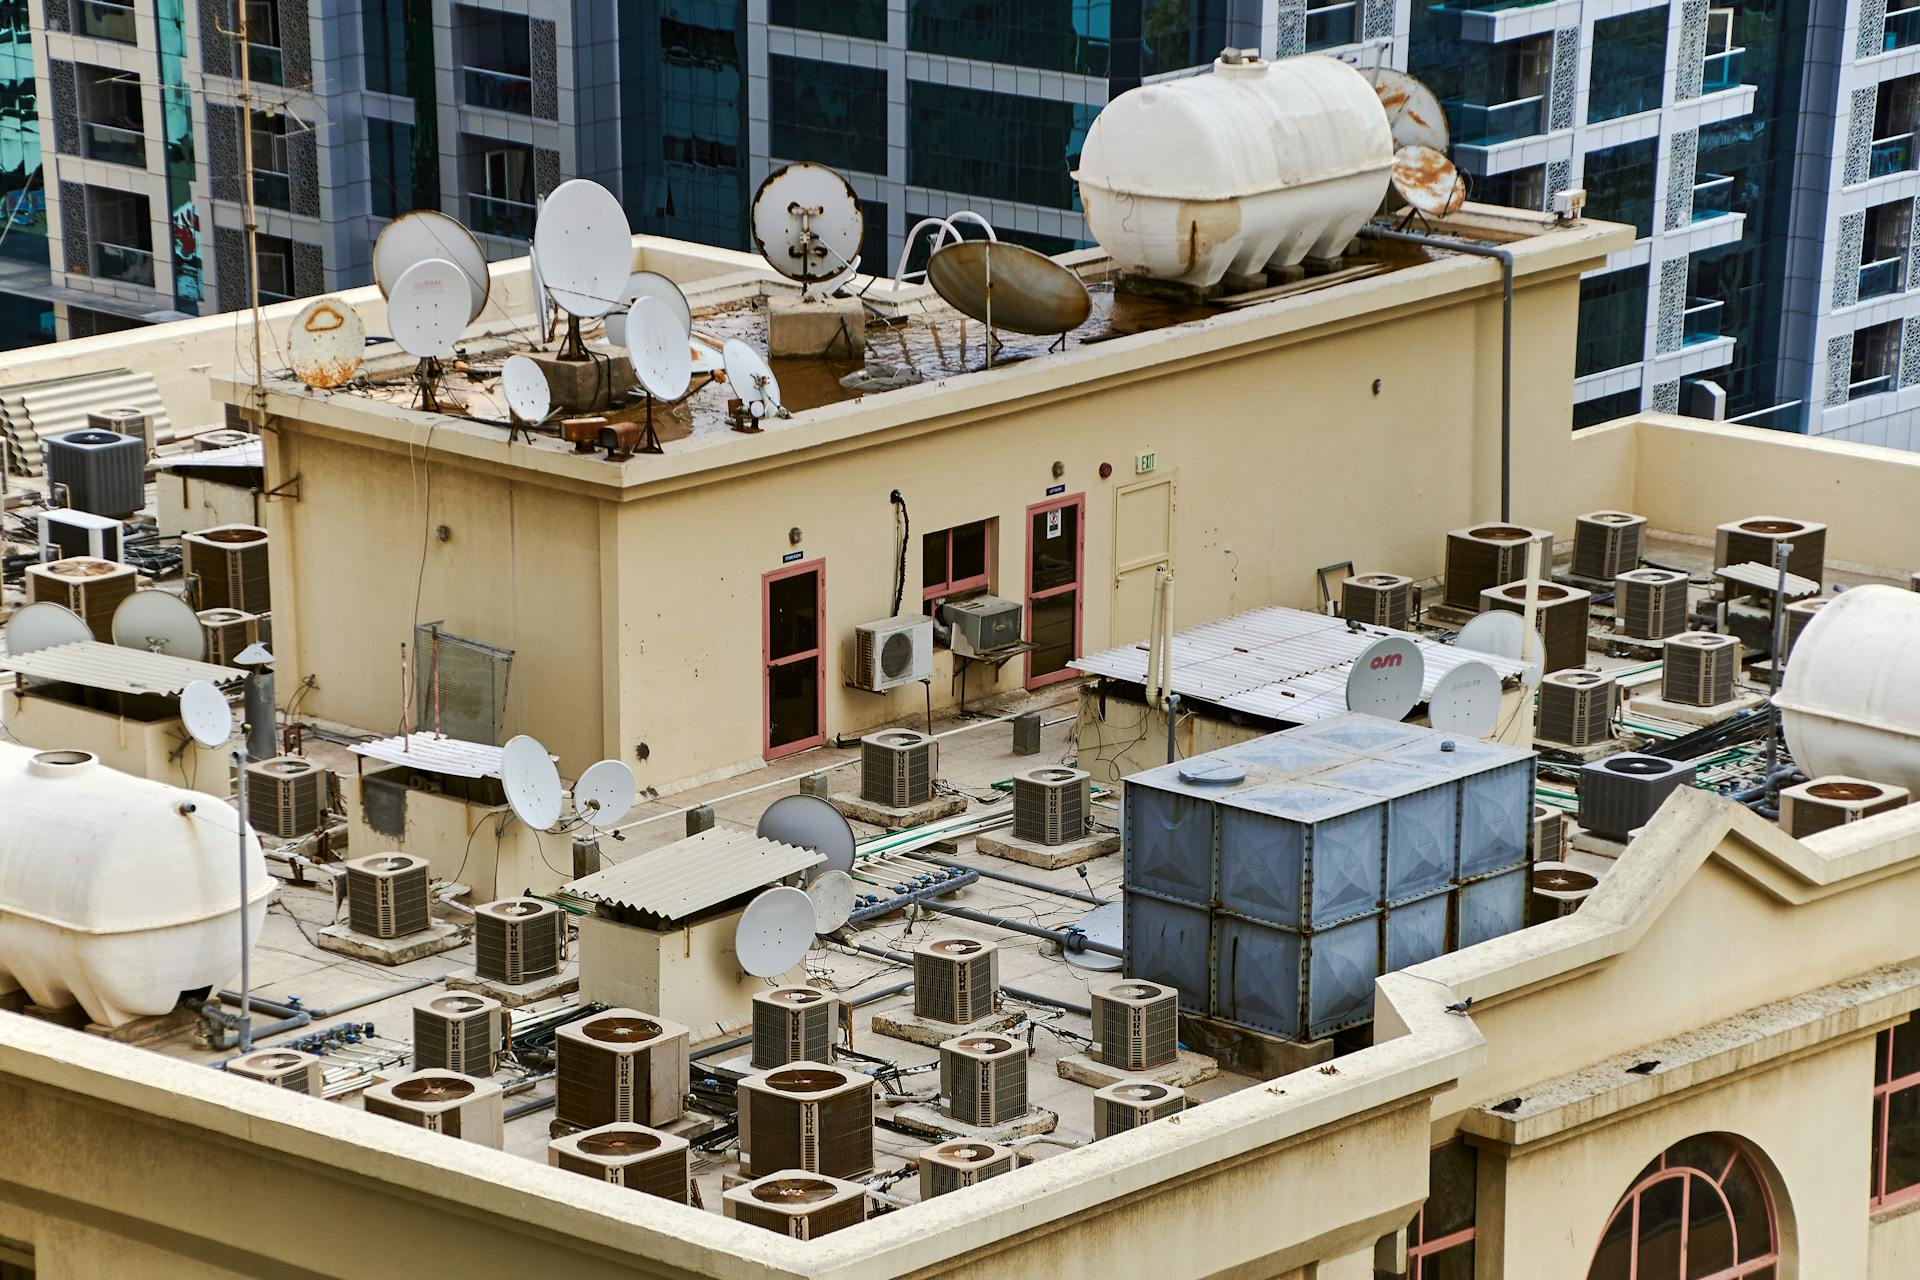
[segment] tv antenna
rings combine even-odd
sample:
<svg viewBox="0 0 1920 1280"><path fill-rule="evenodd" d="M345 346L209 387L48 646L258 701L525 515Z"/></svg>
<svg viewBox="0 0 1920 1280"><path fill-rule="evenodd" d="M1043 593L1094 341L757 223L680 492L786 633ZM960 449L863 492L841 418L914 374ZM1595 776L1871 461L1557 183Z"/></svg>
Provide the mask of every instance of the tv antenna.
<svg viewBox="0 0 1920 1280"><path fill-rule="evenodd" d="M198 662L206 658L206 632L197 615L180 597L162 590L148 589L135 592L122 600L113 613L110 633L116 646L148 651Z"/></svg>
<svg viewBox="0 0 1920 1280"><path fill-rule="evenodd" d="M558 354L562 360L583 361L590 358L581 336L581 319L602 317L620 306L623 290L631 273L633 253L631 234L625 211L609 190L587 179L573 179L561 184L549 195L539 213L532 246L539 257L544 289L567 314L567 332Z"/></svg>
<svg viewBox="0 0 1920 1280"><path fill-rule="evenodd" d="M804 958L816 934L818 925L813 902L803 890L789 886L777 886L764 890L747 905L736 927L735 951L742 970L756 977L771 978L788 972Z"/></svg>
<svg viewBox="0 0 1920 1280"><path fill-rule="evenodd" d="M561 816L563 792L558 773L551 756L539 741L527 735L519 735L508 741L502 751L501 778L508 803L516 817L536 831L544 831L552 827Z"/></svg>
<svg viewBox="0 0 1920 1280"><path fill-rule="evenodd" d="M765 358L755 349L739 339L731 339L724 344L723 357L727 381L745 416L745 421L736 416L734 429L754 433L761 429L760 423L768 417L789 417L781 402L779 384Z"/></svg>
<svg viewBox="0 0 1920 1280"><path fill-rule="evenodd" d="M825 295L857 269L865 221L860 199L843 176L826 166L804 161L788 164L770 174L758 188L751 205L750 220L754 245L777 272L801 284L803 300Z"/></svg>
<svg viewBox="0 0 1920 1280"><path fill-rule="evenodd" d="M1419 699L1424 680L1424 660L1417 645L1407 638L1395 636L1382 639L1371 645L1355 659L1349 673L1346 689L1346 702L1349 710L1394 721L1402 720Z"/></svg>
<svg viewBox="0 0 1920 1280"><path fill-rule="evenodd" d="M442 358L452 354L455 343L466 327L471 294L465 276L456 264L445 259L426 259L406 269L397 280L389 300L388 325L398 346L419 360L416 373L421 395L421 407L438 412L437 385L443 374Z"/></svg>
<svg viewBox="0 0 1920 1280"><path fill-rule="evenodd" d="M995 327L1030 335L1061 337L1085 322L1091 312L1091 296L1077 275L1044 255L1020 245L986 240L959 241L937 249L928 260L926 278L937 294L958 311L988 326L987 362L993 364Z"/></svg>
<svg viewBox="0 0 1920 1280"><path fill-rule="evenodd" d="M339 298L324 297L308 302L295 319L289 342L290 361L295 374L306 385L318 390L343 386L357 374L362 364L365 345L364 325L356 310Z"/></svg>
<svg viewBox="0 0 1920 1280"><path fill-rule="evenodd" d="M636 301L627 319L630 358L641 388L647 397L645 430L637 452L657 454L663 451L655 429L654 410L656 401L671 404L686 395L693 370L687 335L681 330L678 314L666 303L652 296Z"/></svg>

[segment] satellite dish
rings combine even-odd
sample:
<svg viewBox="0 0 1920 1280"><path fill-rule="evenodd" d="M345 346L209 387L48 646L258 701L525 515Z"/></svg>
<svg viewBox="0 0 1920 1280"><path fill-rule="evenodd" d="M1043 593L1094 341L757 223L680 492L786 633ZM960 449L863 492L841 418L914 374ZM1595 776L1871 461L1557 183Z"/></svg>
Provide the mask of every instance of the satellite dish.
<svg viewBox="0 0 1920 1280"><path fill-rule="evenodd" d="M399 279L409 267L431 258L452 261L467 279L471 296L468 321L478 319L490 295L491 278L486 253L471 231L456 218L437 210L415 210L395 219L382 230L373 249L373 273L382 296L390 298Z"/></svg>
<svg viewBox="0 0 1920 1280"><path fill-rule="evenodd" d="M928 260L926 276L935 291L955 309L994 328L1032 335L1049 336L1068 332L1086 321L1091 311L1091 297L1078 275L1034 250L1005 242L973 240L951 243L937 250Z"/></svg>
<svg viewBox="0 0 1920 1280"><path fill-rule="evenodd" d="M1465 203L1467 196L1466 180L1442 152L1429 145L1402 146L1395 154L1392 175L1393 187L1411 208L1431 220L1441 220L1457 212Z"/></svg>
<svg viewBox="0 0 1920 1280"><path fill-rule="evenodd" d="M637 797L637 782L631 769L621 761L608 759L590 766L575 783L573 798L576 813L588 826L598 829L607 828L620 821L631 809Z"/></svg>
<svg viewBox="0 0 1920 1280"><path fill-rule="evenodd" d="M1367 71L1388 117L1394 147L1425 146L1445 154L1450 148L1450 133L1444 110L1439 100L1423 82L1405 72L1385 64Z"/></svg>
<svg viewBox="0 0 1920 1280"><path fill-rule="evenodd" d="M711 376L725 375L725 363L722 350L714 346L708 341L696 336L689 336L688 345L693 373Z"/></svg>
<svg viewBox="0 0 1920 1280"><path fill-rule="evenodd" d="M816 916L815 928L817 933L824 934L831 933L847 923L855 906L856 894L854 883L845 871L829 870L815 877L805 891L813 905Z"/></svg>
<svg viewBox="0 0 1920 1280"><path fill-rule="evenodd" d="M180 717L190 736L202 747L213 749L223 746L232 736L232 712L224 695L207 681L194 681L183 689L179 698Z"/></svg>
<svg viewBox="0 0 1920 1280"><path fill-rule="evenodd" d="M1478 661L1468 661L1441 675L1428 701L1429 724L1435 729L1468 737L1485 738L1495 728L1501 699L1501 678L1492 666Z"/></svg>
<svg viewBox="0 0 1920 1280"><path fill-rule="evenodd" d="M1454 639L1454 647L1472 652L1495 655L1521 661L1528 659L1523 650L1525 623L1521 614L1501 609L1481 613L1465 624ZM1538 686L1541 679L1545 643L1536 630L1531 659L1521 674L1522 683L1528 687Z"/></svg>
<svg viewBox="0 0 1920 1280"><path fill-rule="evenodd" d="M427 259L407 268L400 276L389 299L388 326L396 342L408 353L423 359L433 359L452 354L453 345L467 326L470 294L466 278L457 265L445 259Z"/></svg>
<svg viewBox="0 0 1920 1280"><path fill-rule="evenodd" d="M580 178L561 183L547 198L539 213L532 244L540 259L544 287L570 316L588 318L602 316L619 307L632 267L633 252L631 234L625 211L612 193L598 183Z"/></svg>
<svg viewBox="0 0 1920 1280"><path fill-rule="evenodd" d="M630 355L637 379L650 397L663 402L674 402L686 394L691 378L691 357L686 334L681 330L677 314L666 304L655 298L642 298L634 304L626 323Z"/></svg>
<svg viewBox="0 0 1920 1280"><path fill-rule="evenodd" d="M16 611L6 625L3 632L8 654L17 655L62 645L93 640L94 636L86 621L69 609L48 600L28 604Z"/></svg>
<svg viewBox="0 0 1920 1280"><path fill-rule="evenodd" d="M525 355L514 354L505 361L502 368L502 387L512 416L519 422L537 424L545 421L552 410L551 391L544 372L537 362Z"/></svg>
<svg viewBox="0 0 1920 1280"><path fill-rule="evenodd" d="M779 385L766 360L753 348L739 338L726 341L723 355L728 384L754 419L761 419L771 416L784 416Z"/></svg>
<svg viewBox="0 0 1920 1280"><path fill-rule="evenodd" d="M817 921L813 902L802 890L787 886L777 886L763 891L746 906L736 927L735 949L741 968L753 976L768 978L786 973L803 959L816 933Z"/></svg>
<svg viewBox="0 0 1920 1280"><path fill-rule="evenodd" d="M1347 682L1346 701L1349 710L1395 721L1401 720L1419 700L1424 676L1424 659L1414 642L1404 637L1389 637L1372 644L1354 660Z"/></svg>
<svg viewBox="0 0 1920 1280"><path fill-rule="evenodd" d="M289 342L289 358L296 375L306 385L319 389L338 387L352 379L361 367L365 344L365 331L361 318L351 306L338 298L324 297L308 302L295 319Z"/></svg>
<svg viewBox="0 0 1920 1280"><path fill-rule="evenodd" d="M528 735L518 735L506 743L502 751L501 776L508 803L517 817L534 830L547 830L559 819L562 805L562 786L552 758L541 743Z"/></svg>
<svg viewBox="0 0 1920 1280"><path fill-rule="evenodd" d="M854 862L855 838L847 819L828 801L812 795L799 794L779 798L764 811L756 827L757 837L780 843L813 850L825 858L821 875L830 870L851 871Z"/></svg>
<svg viewBox="0 0 1920 1280"><path fill-rule="evenodd" d="M206 658L205 628L194 611L179 597L163 590L149 589L134 592L119 603L113 615L111 629L112 642L118 646L148 651L198 662Z"/></svg>
<svg viewBox="0 0 1920 1280"><path fill-rule="evenodd" d="M824 283L845 273L856 260L864 230L864 216L859 198L845 178L831 168L810 162L795 162L772 172L759 187L751 205L751 228L754 245L778 273L807 287Z"/></svg>
<svg viewBox="0 0 1920 1280"><path fill-rule="evenodd" d="M691 307L683 291L673 280L661 273L652 271L640 271L630 274L623 291L624 309L629 311L641 298L655 298L669 307L679 318L683 336L690 336L692 331L692 316Z"/></svg>

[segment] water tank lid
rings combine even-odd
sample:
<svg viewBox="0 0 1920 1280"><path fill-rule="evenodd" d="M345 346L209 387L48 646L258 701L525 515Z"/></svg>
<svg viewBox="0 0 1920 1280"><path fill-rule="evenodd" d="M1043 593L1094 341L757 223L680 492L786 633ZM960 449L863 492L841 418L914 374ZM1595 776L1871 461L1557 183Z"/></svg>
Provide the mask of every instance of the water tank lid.
<svg viewBox="0 0 1920 1280"><path fill-rule="evenodd" d="M1244 769L1228 761L1217 759L1198 759L1179 767L1178 774L1181 780L1194 785L1223 786L1233 785L1245 781L1246 774Z"/></svg>

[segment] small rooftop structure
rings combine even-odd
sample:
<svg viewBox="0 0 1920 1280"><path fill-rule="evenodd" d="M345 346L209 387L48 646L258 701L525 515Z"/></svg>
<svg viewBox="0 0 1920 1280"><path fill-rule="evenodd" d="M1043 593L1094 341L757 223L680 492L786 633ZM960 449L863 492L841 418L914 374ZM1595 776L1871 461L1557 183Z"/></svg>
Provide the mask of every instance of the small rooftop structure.
<svg viewBox="0 0 1920 1280"><path fill-rule="evenodd" d="M668 845L568 883L562 892L638 917L650 925L668 926L685 922L764 887L819 865L825 857L816 851L771 841L750 833L712 829Z"/></svg>
<svg viewBox="0 0 1920 1280"><path fill-rule="evenodd" d="M349 750L358 756L414 769L472 779L501 777L502 748L423 732L351 744Z"/></svg>

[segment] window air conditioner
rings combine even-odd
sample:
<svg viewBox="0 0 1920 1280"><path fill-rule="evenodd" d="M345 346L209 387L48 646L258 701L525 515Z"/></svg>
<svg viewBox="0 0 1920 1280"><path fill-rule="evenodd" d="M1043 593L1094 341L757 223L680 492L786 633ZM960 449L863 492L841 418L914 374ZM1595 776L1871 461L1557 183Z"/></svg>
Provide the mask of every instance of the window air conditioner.
<svg viewBox="0 0 1920 1280"><path fill-rule="evenodd" d="M1157 1120L1179 1114L1186 1106L1186 1095L1182 1089L1148 1080L1129 1079L1119 1081L1093 1093L1095 1141Z"/></svg>
<svg viewBox="0 0 1920 1280"><path fill-rule="evenodd" d="M867 803L897 808L906 808L926 803L931 799L938 768L938 743L928 734L909 729L887 729L861 738L861 796Z"/></svg>
<svg viewBox="0 0 1920 1280"><path fill-rule="evenodd" d="M1629 638L1653 641L1686 631L1688 625L1689 585L1687 575L1681 571L1640 567L1621 573L1615 577L1615 601L1616 629Z"/></svg>
<svg viewBox="0 0 1920 1280"><path fill-rule="evenodd" d="M413 1012L414 1064L417 1069L439 1069L490 1079L497 1070L509 1017L498 1000L462 992L440 995L415 1006Z"/></svg>
<svg viewBox="0 0 1920 1280"><path fill-rule="evenodd" d="M350 930L366 936L387 939L402 937L426 930L431 926L429 899L430 865L425 859L406 854L386 853L350 860L345 864Z"/></svg>
<svg viewBox="0 0 1920 1280"><path fill-rule="evenodd" d="M1410 577L1385 573L1373 573L1346 577L1342 582L1341 615L1346 620L1403 630L1408 627L1413 613L1414 583Z"/></svg>
<svg viewBox="0 0 1920 1280"><path fill-rule="evenodd" d="M1546 742L1579 748L1609 740L1617 693L1617 682L1614 677L1599 672L1576 668L1555 672L1542 678L1538 693L1538 736Z"/></svg>
<svg viewBox="0 0 1920 1280"><path fill-rule="evenodd" d="M137 572L133 566L106 559L73 557L44 564L29 564L24 574L28 602L51 602L67 608L86 622L95 639L105 643L112 643L111 624L115 610L137 587Z"/></svg>
<svg viewBox="0 0 1920 1280"><path fill-rule="evenodd" d="M998 983L997 946L992 942L955 937L929 941L914 948L914 1016L953 1025L969 1025L993 1015Z"/></svg>
<svg viewBox="0 0 1920 1280"><path fill-rule="evenodd" d="M558 973L564 960L566 913L552 903L537 899L515 897L497 900L474 909L475 972L480 978L516 986Z"/></svg>
<svg viewBox="0 0 1920 1280"><path fill-rule="evenodd" d="M559 1027L556 1031L556 1116L565 1124L586 1128L616 1123L662 1126L681 1117L688 1086L688 1028L632 1009L616 1008Z"/></svg>
<svg viewBox="0 0 1920 1280"><path fill-rule="evenodd" d="M44 562L69 558L84 558L119 562L122 558L123 523L118 519L69 508L56 508L38 512L38 541L39 559Z"/></svg>
<svg viewBox="0 0 1920 1280"><path fill-rule="evenodd" d="M1090 816L1090 775L1084 771L1062 766L1042 766L1015 773L1012 778L1013 823L1012 833L1016 839L1049 846L1069 843L1085 837Z"/></svg>
<svg viewBox="0 0 1920 1280"><path fill-rule="evenodd" d="M1839 775L1828 775L1780 791L1779 796L1779 824L1791 835L1798 838L1905 806L1911 795L1906 788Z"/></svg>
<svg viewBox="0 0 1920 1280"><path fill-rule="evenodd" d="M727 1217L798 1239L813 1239L860 1222L866 1219L866 1188L860 1184L816 1175L792 1168L768 1175L723 1192L723 1208Z"/></svg>
<svg viewBox="0 0 1920 1280"><path fill-rule="evenodd" d="M1616 511L1596 511L1576 517L1571 576L1592 581L1607 582L1639 566L1647 517Z"/></svg>
<svg viewBox="0 0 1920 1280"><path fill-rule="evenodd" d="M947 1141L922 1150L917 1157L920 1169L921 1197L923 1201L1011 1171L1016 1165L1016 1152L1002 1145L967 1139Z"/></svg>
<svg viewBox="0 0 1920 1280"><path fill-rule="evenodd" d="M942 606L944 618L951 627L950 647L954 653L968 656L992 653L1018 643L1021 639L1022 605L996 596L980 596L960 601L949 601Z"/></svg>
<svg viewBox="0 0 1920 1280"><path fill-rule="evenodd" d="M852 684L858 688L878 692L927 679L931 673L934 623L930 616L910 615L860 624L855 628Z"/></svg>
<svg viewBox="0 0 1920 1280"><path fill-rule="evenodd" d="M963 1124L986 1127L1004 1124L1028 1112L1028 1048L1023 1041L1000 1035L968 1035L946 1040L938 1046L942 1094L948 1099L948 1114Z"/></svg>
<svg viewBox="0 0 1920 1280"><path fill-rule="evenodd" d="M247 763L244 772L248 790L249 820L256 830L284 840L298 839L321 828L328 801L330 773L305 757L283 756Z"/></svg>
<svg viewBox="0 0 1920 1280"><path fill-rule="evenodd" d="M452 1137L499 1149L503 1141L503 1091L495 1082L442 1070L420 1070L368 1088L363 1096L366 1111Z"/></svg>
<svg viewBox="0 0 1920 1280"><path fill-rule="evenodd" d="M1142 1071L1174 1062L1178 1054L1178 990L1166 985L1131 979L1114 983L1092 994L1092 1018L1094 1034L1099 1043L1099 1061L1126 1071Z"/></svg>
<svg viewBox="0 0 1920 1280"><path fill-rule="evenodd" d="M320 1057L309 1053L283 1049L267 1049L253 1052L230 1060L225 1068L228 1073L317 1097L322 1095L323 1079Z"/></svg>
<svg viewBox="0 0 1920 1280"><path fill-rule="evenodd" d="M776 1170L801 1169L838 1178L861 1178L874 1169L874 1081L864 1074L818 1063L799 1061L741 1079L737 1087L737 1120L745 1176L756 1177Z"/></svg>
<svg viewBox="0 0 1920 1280"><path fill-rule="evenodd" d="M1552 531L1504 524L1491 524L1448 532L1446 539L1444 603L1454 608L1478 612L1482 609L1481 594L1490 589L1527 576L1529 547L1536 542L1543 543L1542 572L1549 571L1552 563Z"/></svg>
<svg viewBox="0 0 1920 1280"><path fill-rule="evenodd" d="M648 1127L631 1124L609 1124L551 1140L547 1148L548 1165L683 1204L689 1203L690 1169L690 1145L686 1139Z"/></svg>
<svg viewBox="0 0 1920 1280"><path fill-rule="evenodd" d="M809 986L787 986L754 993L752 1000L752 1067L762 1071L798 1060L832 1062L836 1028L843 1002L827 993Z"/></svg>
<svg viewBox="0 0 1920 1280"><path fill-rule="evenodd" d="M1668 638L1663 645L1661 696L1664 701L1696 707L1714 707L1733 701L1741 654L1741 644L1734 636L1703 632L1688 632Z"/></svg>

